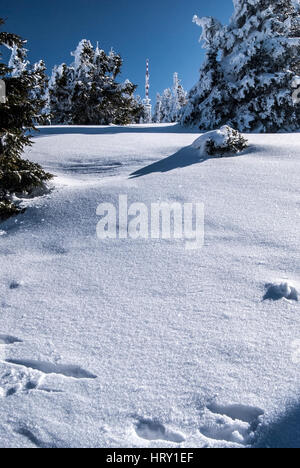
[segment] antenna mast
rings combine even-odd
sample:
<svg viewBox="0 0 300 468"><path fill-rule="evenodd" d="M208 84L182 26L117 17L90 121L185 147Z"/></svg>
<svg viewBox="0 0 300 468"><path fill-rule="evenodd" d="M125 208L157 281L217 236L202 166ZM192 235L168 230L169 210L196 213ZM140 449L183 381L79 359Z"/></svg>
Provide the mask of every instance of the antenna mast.
<svg viewBox="0 0 300 468"><path fill-rule="evenodd" d="M147 59L146 62L146 71L145 90L145 98L143 101L144 106L145 110L145 114L144 123L151 123L152 121L152 109L151 100L149 97L150 80L149 67L149 59Z"/></svg>

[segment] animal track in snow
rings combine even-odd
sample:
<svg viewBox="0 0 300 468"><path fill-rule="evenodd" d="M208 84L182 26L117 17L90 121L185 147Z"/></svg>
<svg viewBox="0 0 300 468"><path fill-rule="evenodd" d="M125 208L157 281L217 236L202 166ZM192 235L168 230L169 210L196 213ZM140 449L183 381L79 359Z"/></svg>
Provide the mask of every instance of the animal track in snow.
<svg viewBox="0 0 300 468"><path fill-rule="evenodd" d="M167 429L164 425L157 421L153 420L145 419L141 419L136 426L136 432L139 437L149 441L154 440L164 440L169 442L180 443L185 441L185 437L181 433L172 431Z"/></svg>
<svg viewBox="0 0 300 468"><path fill-rule="evenodd" d="M13 336L2 334L0 334L0 345L8 345L16 343L20 343L23 341Z"/></svg>
<svg viewBox="0 0 300 468"><path fill-rule="evenodd" d="M78 366L74 365L68 365L49 363L51 362L28 360L17 360L11 359L6 361L7 363L28 368L39 371L45 374L53 374L64 375L62 376L78 379L96 379L97 376L85 370Z"/></svg>
<svg viewBox="0 0 300 468"><path fill-rule="evenodd" d="M266 292L264 297L263 300L271 300L275 301L277 300L284 299L298 301L298 292L294 286L293 286L288 282L283 282L281 283L269 283L265 285Z"/></svg>
<svg viewBox="0 0 300 468"><path fill-rule="evenodd" d="M200 429L201 434L210 439L217 441L223 441L245 446L251 444L256 430L260 424L260 420L264 412L260 408L242 405L220 405L216 403L208 405L205 412L205 424L202 425Z"/></svg>

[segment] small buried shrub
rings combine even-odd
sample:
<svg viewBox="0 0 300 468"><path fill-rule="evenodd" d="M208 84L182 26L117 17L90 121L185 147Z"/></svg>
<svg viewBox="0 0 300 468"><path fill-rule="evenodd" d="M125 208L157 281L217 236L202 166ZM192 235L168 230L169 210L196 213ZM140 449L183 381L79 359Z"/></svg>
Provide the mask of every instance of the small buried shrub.
<svg viewBox="0 0 300 468"><path fill-rule="evenodd" d="M201 155L206 155L213 156L218 155L222 156L225 154L231 154L238 153L248 147L248 141L236 130L226 125L217 130L208 132L201 136L193 143L193 147L199 150Z"/></svg>

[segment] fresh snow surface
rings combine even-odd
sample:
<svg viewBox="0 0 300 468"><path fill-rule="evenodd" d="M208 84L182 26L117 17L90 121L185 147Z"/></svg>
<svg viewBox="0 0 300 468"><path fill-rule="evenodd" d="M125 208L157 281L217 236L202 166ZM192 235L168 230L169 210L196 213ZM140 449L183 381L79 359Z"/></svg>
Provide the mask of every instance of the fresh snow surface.
<svg viewBox="0 0 300 468"><path fill-rule="evenodd" d="M300 289L299 262L299 208L300 134L248 135L250 147L238 156L219 159L200 158L192 143L200 134L172 125L126 127L44 127L35 139L35 145L24 154L56 175L51 192L34 199L24 199L25 214L1 224L0 319L0 447L300 447L300 318L298 296ZM118 206L119 194L127 195L130 202L200 202L205 204L205 246L200 250L185 250L184 240L98 239L96 233L98 203L109 202Z"/></svg>

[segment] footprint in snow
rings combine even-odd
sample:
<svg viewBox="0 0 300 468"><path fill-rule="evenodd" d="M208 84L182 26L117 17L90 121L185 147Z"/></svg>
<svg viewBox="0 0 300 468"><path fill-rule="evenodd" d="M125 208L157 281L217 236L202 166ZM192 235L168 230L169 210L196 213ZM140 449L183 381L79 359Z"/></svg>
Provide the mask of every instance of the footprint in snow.
<svg viewBox="0 0 300 468"><path fill-rule="evenodd" d="M4 334L0 334L0 345L10 345L16 343L20 343L23 341L13 336L8 335Z"/></svg>
<svg viewBox="0 0 300 468"><path fill-rule="evenodd" d="M5 362L13 365L39 371L44 374L56 374L71 378L78 379L96 379L97 376L79 366L75 365L70 365L56 364L49 362L44 361L24 360L20 360L10 359Z"/></svg>
<svg viewBox="0 0 300 468"><path fill-rule="evenodd" d="M231 443L246 447L252 443L256 431L261 421L264 411L260 408L243 405L220 405L216 403L212 403L206 407L204 415L205 415L205 422L200 428L200 433L208 439L216 441L222 441Z"/></svg>
<svg viewBox="0 0 300 468"><path fill-rule="evenodd" d="M142 419L137 422L136 428L136 433L139 437L149 441L156 440L164 440L169 442L180 443L186 440L182 433L177 432L167 429L164 425L157 421L148 419Z"/></svg>
<svg viewBox="0 0 300 468"><path fill-rule="evenodd" d="M61 375L65 377L77 379L96 379L97 376L79 366L73 365L54 364L50 362L29 360L23 360L9 359L4 362L13 366L9 370L9 371L0 376L0 397L10 397L20 393L27 394L36 391L50 393L62 393L62 391L46 387L43 383L47 375ZM0 335L0 344L10 344L21 341L16 338L6 335Z"/></svg>

